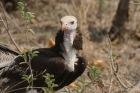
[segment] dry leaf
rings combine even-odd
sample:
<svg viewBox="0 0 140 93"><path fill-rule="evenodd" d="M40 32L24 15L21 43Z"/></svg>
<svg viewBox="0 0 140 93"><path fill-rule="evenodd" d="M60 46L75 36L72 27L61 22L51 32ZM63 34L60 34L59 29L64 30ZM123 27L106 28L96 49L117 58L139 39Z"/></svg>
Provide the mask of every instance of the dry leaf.
<svg viewBox="0 0 140 93"><path fill-rule="evenodd" d="M47 43L47 48L49 48L55 45L54 39L50 38L48 44Z"/></svg>
<svg viewBox="0 0 140 93"><path fill-rule="evenodd" d="M31 23L36 23L36 20L35 19L31 19Z"/></svg>
<svg viewBox="0 0 140 93"><path fill-rule="evenodd" d="M72 82L69 86L69 87L74 88L77 86L73 83Z"/></svg>
<svg viewBox="0 0 140 93"><path fill-rule="evenodd" d="M24 47L20 47L20 49L22 53L27 52L27 51Z"/></svg>
<svg viewBox="0 0 140 93"><path fill-rule="evenodd" d="M120 42L120 37L118 37L111 43L114 44L118 44L116 43Z"/></svg>

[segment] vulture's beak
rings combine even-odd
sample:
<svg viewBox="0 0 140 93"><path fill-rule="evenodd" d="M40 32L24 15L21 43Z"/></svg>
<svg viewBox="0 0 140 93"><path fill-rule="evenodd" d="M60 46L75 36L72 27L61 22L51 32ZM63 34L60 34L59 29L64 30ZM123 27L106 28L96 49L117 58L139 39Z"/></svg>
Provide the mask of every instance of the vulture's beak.
<svg viewBox="0 0 140 93"><path fill-rule="evenodd" d="M61 29L63 32L66 28L66 25L64 24L62 24Z"/></svg>

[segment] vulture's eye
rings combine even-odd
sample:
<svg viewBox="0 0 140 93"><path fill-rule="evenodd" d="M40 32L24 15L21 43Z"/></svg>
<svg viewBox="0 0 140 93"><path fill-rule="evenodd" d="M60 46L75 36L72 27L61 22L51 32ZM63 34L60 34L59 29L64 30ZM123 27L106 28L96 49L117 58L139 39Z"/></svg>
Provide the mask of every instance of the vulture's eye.
<svg viewBox="0 0 140 93"><path fill-rule="evenodd" d="M72 26L74 23L74 21L70 22L71 24Z"/></svg>

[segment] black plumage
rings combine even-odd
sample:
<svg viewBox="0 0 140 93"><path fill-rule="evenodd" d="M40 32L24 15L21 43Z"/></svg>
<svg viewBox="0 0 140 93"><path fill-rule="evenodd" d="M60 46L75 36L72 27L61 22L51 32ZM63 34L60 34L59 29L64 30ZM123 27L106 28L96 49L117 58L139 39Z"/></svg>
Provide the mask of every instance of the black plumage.
<svg viewBox="0 0 140 93"><path fill-rule="evenodd" d="M57 34L55 40L55 44L53 47L49 48L43 48L32 50L35 51L39 51L38 56L33 57L31 61L31 65L34 77L37 78L33 83L33 87L47 87L46 83L45 85L45 80L42 76L46 74L46 73L53 74L55 79L55 81L54 83L58 84L58 87L54 88L54 91L56 91L68 85L78 78L84 71L86 69L87 63L83 57L80 57L77 55L78 60L74 66L74 71L70 72L67 67L64 57L63 58L62 53L66 51L64 46L63 43L63 38L64 32L60 30ZM26 64L19 64L25 60L20 56L16 57L11 64L3 69L1 74L0 77L2 79L7 78L6 82L2 82L1 86L1 90L5 92L12 93L24 93L26 90L26 88L28 85L27 81L24 81L21 79L23 74L27 74L27 75L31 74L30 71L29 66ZM82 50L82 42L83 44L82 38L82 34L78 31L77 30L76 36L73 43L73 48L75 48L77 50ZM0 46L0 49L6 52L9 52L15 54L17 53L12 51L12 50ZM36 89L41 93L42 93L42 90L40 89ZM18 89L20 90L16 90L14 89ZM18 88L24 88L22 89L21 89ZM7 89L6 90L6 91L3 90ZM8 88L6 87L9 86ZM15 90L15 91L11 91L14 90ZM18 56L18 53L17 54ZM27 54L28 56L28 53Z"/></svg>

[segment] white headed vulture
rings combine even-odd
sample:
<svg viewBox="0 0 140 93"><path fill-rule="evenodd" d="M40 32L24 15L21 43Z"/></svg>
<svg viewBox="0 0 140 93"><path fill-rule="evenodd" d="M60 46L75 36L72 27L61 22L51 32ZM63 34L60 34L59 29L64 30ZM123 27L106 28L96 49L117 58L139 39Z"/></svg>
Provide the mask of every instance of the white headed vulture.
<svg viewBox="0 0 140 93"><path fill-rule="evenodd" d="M37 79L33 81L33 87L47 87L47 85L43 76L44 75L47 73L52 74L54 75L54 79L55 79L54 83L58 85L58 87L56 87L55 86L54 91L56 91L68 85L77 79L84 71L86 69L87 63L84 58L77 55L77 51L82 50L82 43L83 45L82 35L77 28L77 19L73 16L65 16L60 20L61 24L61 28L56 35L55 40L55 44L53 47L49 48L41 48L33 50L33 51L37 51L39 52L37 56L34 57L30 60L32 72L34 77ZM0 50L6 53L10 53L16 55L17 57L12 60L10 64L2 69L0 75L0 79L2 80L0 84L0 91L4 92L5 93L25 93L26 91L26 87L28 86L28 82L21 79L23 74L29 75L32 73L31 72L28 65L24 64L20 64L21 62L25 62L24 61L23 57L19 56L18 53L15 52L7 48L0 46ZM36 91L40 92L38 93L43 93L42 89L37 88Z"/></svg>

